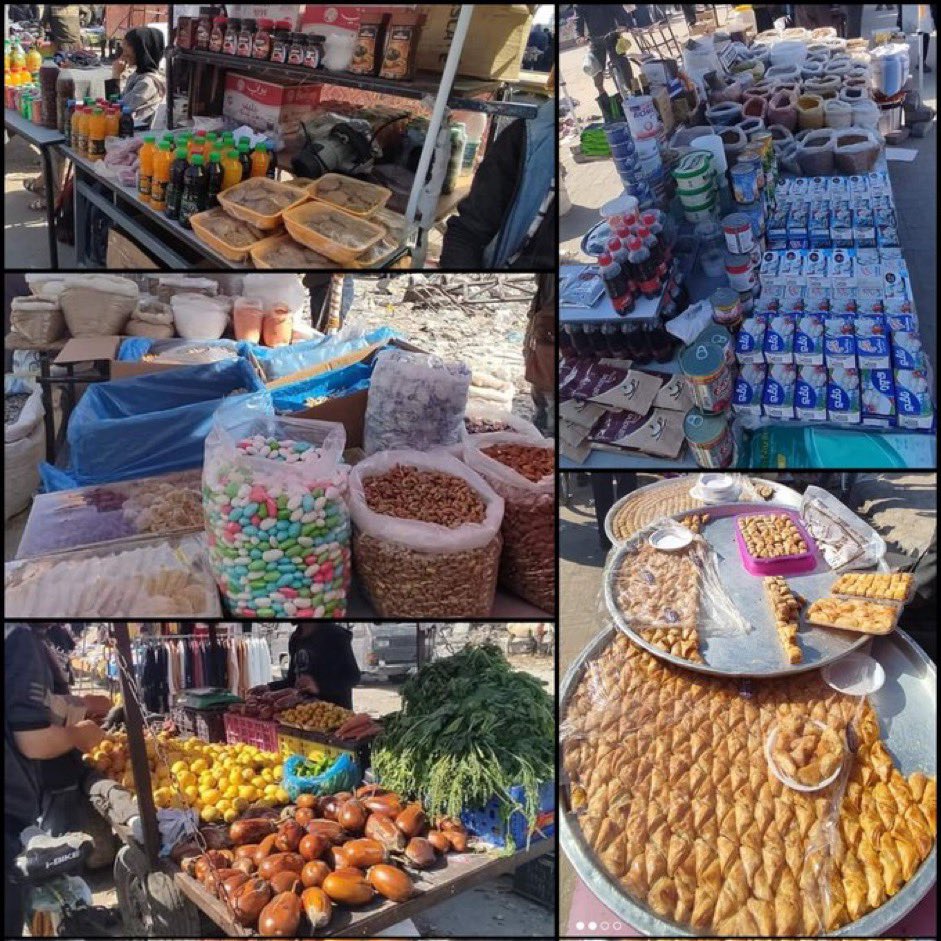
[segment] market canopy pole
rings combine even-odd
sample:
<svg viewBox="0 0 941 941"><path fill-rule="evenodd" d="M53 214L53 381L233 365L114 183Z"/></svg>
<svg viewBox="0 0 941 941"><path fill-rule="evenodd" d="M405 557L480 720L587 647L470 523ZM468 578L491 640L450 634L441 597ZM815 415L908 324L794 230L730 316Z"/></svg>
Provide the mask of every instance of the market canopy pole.
<svg viewBox="0 0 941 941"><path fill-rule="evenodd" d="M134 675L134 671L129 632L127 621L113 623L124 709L129 751L143 830L145 852L152 867L158 867L160 842L145 743L143 715L131 679Z"/></svg>

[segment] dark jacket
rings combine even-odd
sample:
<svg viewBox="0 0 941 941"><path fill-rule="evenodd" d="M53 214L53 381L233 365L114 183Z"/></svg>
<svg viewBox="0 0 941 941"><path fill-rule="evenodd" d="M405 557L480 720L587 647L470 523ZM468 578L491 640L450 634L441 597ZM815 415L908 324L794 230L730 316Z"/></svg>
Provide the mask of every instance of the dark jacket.
<svg viewBox="0 0 941 941"><path fill-rule="evenodd" d="M599 39L619 28L632 28L635 24L621 4L576 4L576 33L592 39Z"/></svg>
<svg viewBox="0 0 941 941"><path fill-rule="evenodd" d="M309 637L301 638L299 629L292 634L289 643L289 666L285 679L269 684L269 688L275 690L294 686L299 676L308 674L318 686L318 698L352 710L352 690L359 682L361 674L352 651L351 635L348 629L332 623L318 623Z"/></svg>
<svg viewBox="0 0 941 941"><path fill-rule="evenodd" d="M49 29L51 41L58 46L81 46L81 5L64 5L60 6L46 5L42 20L43 24Z"/></svg>

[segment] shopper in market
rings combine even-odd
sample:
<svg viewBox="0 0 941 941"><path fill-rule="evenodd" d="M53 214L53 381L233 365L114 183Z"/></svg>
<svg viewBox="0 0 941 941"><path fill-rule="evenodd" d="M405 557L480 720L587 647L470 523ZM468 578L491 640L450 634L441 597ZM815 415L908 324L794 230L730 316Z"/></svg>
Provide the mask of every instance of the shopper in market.
<svg viewBox="0 0 941 941"><path fill-rule="evenodd" d="M599 71L592 76L599 95L605 94L604 75L606 64L610 56L612 65L617 62L629 85L632 78L632 69L627 59L615 49L621 30L633 28L635 24L633 17L625 10L623 5L611 4L576 4L576 35L587 37L591 53L600 67Z"/></svg>
<svg viewBox="0 0 941 941"><path fill-rule="evenodd" d="M4 626L5 706L4 715L5 733L4 857L5 869L5 937L20 937L23 932L23 888L12 879L14 861L21 848L20 834L27 827L34 825L43 814L48 793L46 785L48 766L64 758L70 763L80 753L90 751L103 740L104 734L97 722L88 717L68 724L68 704L55 693L57 686L53 660L44 644L46 626L14 624ZM101 702L90 702L92 711L100 711Z"/></svg>
<svg viewBox="0 0 941 941"><path fill-rule="evenodd" d="M42 25L47 29L53 49L53 54L80 48L82 43L81 32L81 18L83 7L79 5L45 5L41 21Z"/></svg>
<svg viewBox="0 0 941 941"><path fill-rule="evenodd" d="M107 94L120 94L123 107L130 108L136 127L149 128L159 105L166 97L166 80L162 70L165 45L164 37L160 31L150 26L130 29L123 38L121 55L112 63L112 79L105 82Z"/></svg>
<svg viewBox="0 0 941 941"><path fill-rule="evenodd" d="M352 690L359 683L361 674L352 649L351 629L332 622L307 623L296 628L289 641L289 666L284 679L255 688L249 692L286 689L292 687L315 696L319 699L352 710Z"/></svg>
<svg viewBox="0 0 941 941"><path fill-rule="evenodd" d="M479 270L545 270L554 267L558 251L556 233L556 107L553 76L550 72L549 97L533 120L517 120L505 129L488 149L476 172L469 194L458 205L456 214L448 220L439 264L442 269Z"/></svg>
<svg viewBox="0 0 941 941"><path fill-rule="evenodd" d="M556 370L556 310L557 276L551 273L537 274L537 291L529 312L524 349L525 379L531 384L531 393L535 408L533 423L547 437L555 434L555 395L557 387Z"/></svg>

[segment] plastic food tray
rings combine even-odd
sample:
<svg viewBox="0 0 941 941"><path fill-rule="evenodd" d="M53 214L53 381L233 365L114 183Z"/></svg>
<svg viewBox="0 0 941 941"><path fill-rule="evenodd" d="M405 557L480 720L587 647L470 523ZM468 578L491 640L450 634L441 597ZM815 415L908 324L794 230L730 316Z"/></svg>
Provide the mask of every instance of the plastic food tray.
<svg viewBox="0 0 941 941"><path fill-rule="evenodd" d="M854 635L866 637L887 635L893 632L897 627L899 618L904 606L902 603L887 601L877 601L873 599L865 599L854 596L835 595L831 597L844 598L855 601L864 601L894 610L894 618L889 628L884 630L865 630L845 627L819 620L810 620L809 615L810 602L808 603L807 610L803 612L803 616L807 623L819 627L842 631L849 635Z"/></svg>
<svg viewBox="0 0 941 941"><path fill-rule="evenodd" d="M795 511L769 509L759 513L746 515L765 516L786 516L792 521L809 548L807 552L768 559L760 559L751 555L747 549L737 519L735 527L735 537L744 568L752 574L760 577L771 576L786 576L799 574L813 570L817 563L816 544L807 532Z"/></svg>
<svg viewBox="0 0 941 941"><path fill-rule="evenodd" d="M369 218L385 206L392 194L391 189L337 173L328 173L313 182L308 188L309 195L313 198L327 203L360 218ZM329 192L322 192L324 182L337 180L348 189L357 190L367 199L371 199L372 205L367 211L357 211L348 208L334 201Z"/></svg>
<svg viewBox="0 0 941 941"><path fill-rule="evenodd" d="M339 264L348 264L352 263L382 239L386 233L384 228L371 222L349 214L331 205L315 201L299 205L284 212L284 223L290 235L297 241ZM327 216L336 216L341 218L358 239L357 244L353 247L342 245L323 235L315 228L318 222Z"/></svg>
<svg viewBox="0 0 941 941"><path fill-rule="evenodd" d="M223 215L231 217L231 213L221 208L214 208L192 216L190 220L193 230L199 239L221 255L232 262L243 262L248 256L252 248L263 240L251 243L244 247L238 247L226 242L210 230L206 223L211 219Z"/></svg>
<svg viewBox="0 0 941 941"><path fill-rule="evenodd" d="M834 596L848 599L867 600L879 603L888 604L895 604L902 606L909 603L915 595L916 583L912 577L905 597L901 599L892 599L881 597L870 597L836 590L836 582L832 593ZM866 573L852 572L841 573L843 574L864 574ZM887 572L884 574L895 574L897 573Z"/></svg>
<svg viewBox="0 0 941 941"><path fill-rule="evenodd" d="M250 251L252 261L256 268L263 269L272 269L278 267L268 262L268 256L281 245L287 243L296 244L301 248L313 252L318 256L319 262L309 262L310 267L332 268L334 264L329 258L297 242L288 234L271 236L251 246Z"/></svg>
<svg viewBox="0 0 941 941"><path fill-rule="evenodd" d="M204 524L202 513L190 525L158 530L139 528L134 503L136 496L146 496L159 485L171 485L176 492L189 491L199 498L201 491L201 471L197 469L156 476L36 495L15 557L20 560L64 553L92 547L123 543L139 538L143 539L202 531ZM115 506L103 509L96 507L95 500L102 501L110 496ZM96 524L113 533L110 537L95 534ZM119 505L112 499L116 496L124 499ZM141 506L139 513L145 513L147 508Z"/></svg>
<svg viewBox="0 0 941 941"><path fill-rule="evenodd" d="M308 191L278 183L265 177L256 177L239 183L220 193L218 197L220 204L227 213L235 218L248 222L260 229L267 231L275 229L281 224L284 213L308 201ZM232 196L242 189L266 189L274 193L285 193L293 200L281 210L271 215L262 215L233 201Z"/></svg>

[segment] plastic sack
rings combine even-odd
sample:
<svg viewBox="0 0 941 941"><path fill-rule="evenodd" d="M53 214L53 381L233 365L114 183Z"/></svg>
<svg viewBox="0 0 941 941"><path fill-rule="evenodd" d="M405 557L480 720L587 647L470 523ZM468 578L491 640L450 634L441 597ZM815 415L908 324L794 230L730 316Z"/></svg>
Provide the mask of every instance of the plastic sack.
<svg viewBox="0 0 941 941"><path fill-rule="evenodd" d="M523 599L547 612L554 612L556 595L555 528L555 473L550 473L535 483L484 452L493 445L505 444L556 451L554 442L548 438L538 442L519 434L499 433L475 436L467 442L464 451L464 462L482 476L505 502L502 532L504 543L500 567L500 583Z"/></svg>
<svg viewBox="0 0 941 941"><path fill-rule="evenodd" d="M45 346L58 339L63 334L65 327L64 317L57 300L34 297L14 297L11 304L10 321L11 329L36 346Z"/></svg>
<svg viewBox="0 0 941 941"><path fill-rule="evenodd" d="M298 274L256 273L245 274L243 290L245 296L259 299L269 308L277 304L286 305L293 319L309 307L310 302L309 293L303 283L302 275Z"/></svg>
<svg viewBox="0 0 941 941"><path fill-rule="evenodd" d="M69 421L68 434L70 465L65 473L45 463L41 469L46 490L54 490L160 474L200 466L203 459L203 443L211 428L214 413L224 399L244 401L249 393L263 392L264 386L247 361L240 359L228 362L189 367L91 385L80 400Z"/></svg>
<svg viewBox="0 0 941 941"><path fill-rule="evenodd" d="M468 439L480 434L503 432L514 432L539 441L543 441L543 434L531 423L502 408L495 407L484 401L469 399L464 419L464 438Z"/></svg>
<svg viewBox="0 0 941 941"><path fill-rule="evenodd" d="M159 340L172 338L174 335L174 330L173 326L161 325L146 321L137 319L131 319L125 329L128 336L137 337L142 337Z"/></svg>
<svg viewBox="0 0 941 941"><path fill-rule="evenodd" d="M372 363L357 363L343 368L326 372L314 377L286 385L276 387L270 390L275 409L279 412L297 412L316 406L326 400L344 398L358 392L368 389L372 372Z"/></svg>
<svg viewBox="0 0 941 941"><path fill-rule="evenodd" d="M379 616L419 618L486 617L492 613L502 546L500 534L505 502L478 474L449 454L393 450L379 453L356 464L350 475L350 508L354 526L354 556L357 573ZM369 508L365 488L369 478L389 473L400 467L443 473L467 483L485 505L484 521L462 523L453 527L381 513ZM439 492L441 499L446 499L443 486Z"/></svg>
<svg viewBox="0 0 941 941"><path fill-rule="evenodd" d="M361 352L371 347L382 347L400 335L389 327L384 327L365 332L346 327L339 333L329 337L321 337L308 341L274 349L252 346L251 351L264 370L268 381L272 382L327 363L333 364L334 368L349 364L342 361L347 358L362 359Z"/></svg>
<svg viewBox="0 0 941 941"><path fill-rule="evenodd" d="M774 93L769 100L766 120L769 127L780 126L791 132L795 130L797 123L796 96L790 92L778 90Z"/></svg>
<svg viewBox="0 0 941 941"><path fill-rule="evenodd" d="M5 574L6 614L15 617L115 618L220 617L222 612L207 561L205 547L198 537L189 536L125 548L83 550L7 564Z"/></svg>
<svg viewBox="0 0 941 941"><path fill-rule="evenodd" d="M852 107L849 102L838 99L832 99L825 102L824 106L825 120L826 125L831 128L845 128L852 124Z"/></svg>
<svg viewBox="0 0 941 941"><path fill-rule="evenodd" d="M833 142L833 151L836 170L844 174L858 174L872 171L881 150L881 143L873 131L865 128L846 127L834 133Z"/></svg>
<svg viewBox="0 0 941 941"><path fill-rule="evenodd" d="M589 51L583 59L582 68L586 75L593 77L602 71L602 67L596 56Z"/></svg>
<svg viewBox="0 0 941 941"><path fill-rule="evenodd" d="M14 395L25 395L29 396L15 420L9 423L5 423L5 442L8 443L22 439L33 432L37 427L42 425L45 412L42 400L42 390L35 381L9 374L4 377L4 384L5 396Z"/></svg>
<svg viewBox="0 0 941 941"><path fill-rule="evenodd" d="M809 131L803 138L798 140L797 151L797 160L804 176L820 176L832 173L834 166L833 130L823 128L818 130Z"/></svg>
<svg viewBox="0 0 941 941"><path fill-rule="evenodd" d="M324 774L314 777L304 777L297 774L297 770L307 759L300 755L292 755L283 762L283 775L281 783L293 802L301 794L310 794L321 796L352 790L362 781L360 769L350 753L342 753Z"/></svg>
<svg viewBox="0 0 941 941"><path fill-rule="evenodd" d="M15 440L5 442L4 453L4 517L6 521L27 507L40 485L40 477L39 466L43 459L45 448L44 426L40 423L25 435Z"/></svg>
<svg viewBox="0 0 941 941"><path fill-rule="evenodd" d="M867 97L851 101L852 111L852 123L854 126L872 129L877 128L881 114L879 107L873 100Z"/></svg>
<svg viewBox="0 0 941 941"><path fill-rule="evenodd" d="M121 334L137 304L139 291L135 283L125 278L96 274L68 280L58 297L66 323L72 336L79 337Z"/></svg>
<svg viewBox="0 0 941 941"><path fill-rule="evenodd" d="M797 100L796 105L798 120L798 126L800 130L822 128L824 123L823 99L817 94L802 94Z"/></svg>
<svg viewBox="0 0 941 941"><path fill-rule="evenodd" d="M364 446L367 455L390 449L411 449L423 451L459 443L462 437L464 416L471 379L471 370L464 363L448 363L435 356L396 349L385 349L378 353L369 392L365 417Z"/></svg>
<svg viewBox="0 0 941 941"><path fill-rule="evenodd" d="M811 484L804 492L801 505L801 516L803 524L816 543L829 567L834 571L873 568L885 557L886 545L882 537L867 523L827 491Z"/></svg>
<svg viewBox="0 0 941 941"><path fill-rule="evenodd" d="M203 503L211 567L231 613L238 616L331 618L345 615L350 579L350 522L345 496L347 468L341 462L346 436L342 424L307 420L278 418L268 413L268 395L219 408L206 441L203 474Z"/></svg>
<svg viewBox="0 0 941 941"><path fill-rule="evenodd" d="M221 338L229 323L229 301L196 294L179 293L173 296L171 302L176 330L183 338L191 340L216 340Z"/></svg>

